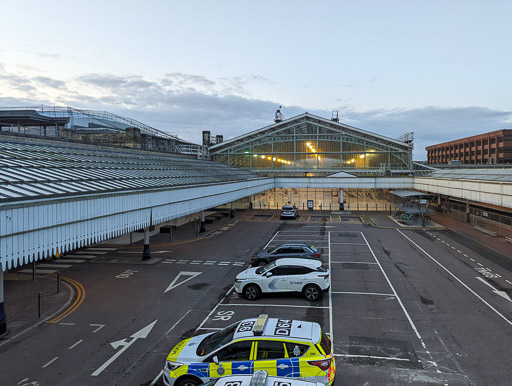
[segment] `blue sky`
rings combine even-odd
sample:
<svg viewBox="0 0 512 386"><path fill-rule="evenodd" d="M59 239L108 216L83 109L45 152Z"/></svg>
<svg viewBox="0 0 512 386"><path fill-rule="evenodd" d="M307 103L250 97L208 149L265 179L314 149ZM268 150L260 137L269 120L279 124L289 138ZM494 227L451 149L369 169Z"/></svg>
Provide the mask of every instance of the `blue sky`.
<svg viewBox="0 0 512 386"><path fill-rule="evenodd" d="M199 143L201 130L207 129L228 138L272 124L275 109L281 104L284 116L288 118L306 111L325 117L338 110L342 122L394 138L408 131L415 132L415 160L426 159L424 147L436 143L512 126L512 75L510 18L512 7L511 1L412 1L241 1L153 0L139 1L91 0L87 2L0 0L2 11L2 36L0 40L0 107L48 104L103 110L128 116L165 131L175 132L182 138Z"/></svg>

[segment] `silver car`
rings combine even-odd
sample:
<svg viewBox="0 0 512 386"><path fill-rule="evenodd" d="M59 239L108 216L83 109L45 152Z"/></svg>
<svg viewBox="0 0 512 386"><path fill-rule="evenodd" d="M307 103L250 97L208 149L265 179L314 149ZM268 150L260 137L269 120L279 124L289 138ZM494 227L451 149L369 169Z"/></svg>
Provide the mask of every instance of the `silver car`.
<svg viewBox="0 0 512 386"><path fill-rule="evenodd" d="M281 210L281 214L280 215L281 219L288 218L296 219L298 216L298 210L296 207L288 205L284 205Z"/></svg>

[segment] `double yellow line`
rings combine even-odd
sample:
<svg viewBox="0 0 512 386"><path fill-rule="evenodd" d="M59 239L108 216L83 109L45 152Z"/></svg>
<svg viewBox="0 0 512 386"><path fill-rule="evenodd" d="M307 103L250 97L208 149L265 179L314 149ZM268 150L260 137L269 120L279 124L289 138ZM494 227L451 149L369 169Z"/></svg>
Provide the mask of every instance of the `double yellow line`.
<svg viewBox="0 0 512 386"><path fill-rule="evenodd" d="M75 300L71 306L61 314L53 319L46 323L57 323L69 315L73 312L82 304L85 299L85 295L86 293L85 289L82 284L70 278L66 277L60 278L65 281L71 285L76 289L77 293Z"/></svg>

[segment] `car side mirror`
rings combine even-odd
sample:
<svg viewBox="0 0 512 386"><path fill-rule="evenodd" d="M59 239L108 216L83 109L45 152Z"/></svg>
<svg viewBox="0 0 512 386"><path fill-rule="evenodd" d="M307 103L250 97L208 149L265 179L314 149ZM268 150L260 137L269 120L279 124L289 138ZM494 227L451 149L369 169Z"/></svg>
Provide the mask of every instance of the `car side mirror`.
<svg viewBox="0 0 512 386"><path fill-rule="evenodd" d="M213 359L214 364L218 365L219 363L219 361L218 356L214 356Z"/></svg>
<svg viewBox="0 0 512 386"><path fill-rule="evenodd" d="M267 272L266 271L265 276L268 277L272 276L272 272Z"/></svg>

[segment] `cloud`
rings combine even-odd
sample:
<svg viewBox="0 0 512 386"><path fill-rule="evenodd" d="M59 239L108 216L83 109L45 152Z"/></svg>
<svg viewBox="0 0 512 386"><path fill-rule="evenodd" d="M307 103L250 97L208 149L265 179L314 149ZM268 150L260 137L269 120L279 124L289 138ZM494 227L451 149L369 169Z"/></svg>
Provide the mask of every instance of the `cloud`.
<svg viewBox="0 0 512 386"><path fill-rule="evenodd" d="M51 78L42 76L38 76L31 79L41 85L51 87L51 88L62 89L66 88L66 85L64 81L58 80Z"/></svg>
<svg viewBox="0 0 512 386"><path fill-rule="evenodd" d="M0 105L5 106L52 104L67 105L81 109L104 110L135 119L158 129L176 133L183 139L197 143L201 142L201 130L209 130L214 134L221 134L227 139L273 124L274 112L283 102L252 98L246 86L252 82L272 82L266 78L257 76L223 78L212 80L201 75L170 73L159 79L147 79L139 75L87 74L65 81L42 76L24 77L2 71L0 81L7 87L0 87ZM425 146L504 128L512 123L512 112L479 107L455 107L451 108L430 106L425 108L357 111L345 101L338 101L340 122L395 139L409 130L415 133L414 160L426 160ZM300 106L283 106L282 111L286 119L307 112L330 119L331 110L313 110ZM58 96L50 98L46 92L50 89L58 90ZM16 98L9 90L17 90Z"/></svg>

